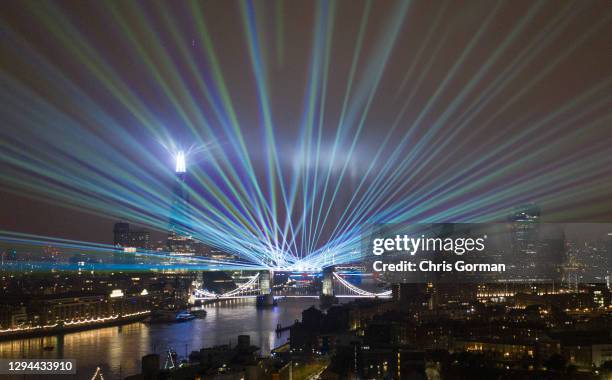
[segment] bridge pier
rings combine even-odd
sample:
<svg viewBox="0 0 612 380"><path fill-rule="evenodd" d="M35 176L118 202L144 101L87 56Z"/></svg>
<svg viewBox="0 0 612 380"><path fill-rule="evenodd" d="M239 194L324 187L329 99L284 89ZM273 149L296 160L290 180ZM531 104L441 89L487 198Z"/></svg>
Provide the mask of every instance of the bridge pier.
<svg viewBox="0 0 612 380"><path fill-rule="evenodd" d="M322 307L328 307L339 302L334 293L333 280L333 275L335 270L334 266L323 268L322 292L320 296L320 302Z"/></svg>

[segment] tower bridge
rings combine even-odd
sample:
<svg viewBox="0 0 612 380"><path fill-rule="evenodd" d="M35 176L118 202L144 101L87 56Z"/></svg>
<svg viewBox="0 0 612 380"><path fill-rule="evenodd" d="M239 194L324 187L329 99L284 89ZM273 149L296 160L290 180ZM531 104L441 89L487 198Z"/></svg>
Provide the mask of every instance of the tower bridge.
<svg viewBox="0 0 612 380"><path fill-rule="evenodd" d="M328 267L323 272L322 288L320 294L293 294L285 289L274 289L272 285L272 272L267 270L261 271L252 276L248 281L225 293L219 293L211 292L205 289L196 289L192 297L192 301L203 300L242 299L271 295L275 298L320 298L324 302L328 302L336 298L391 298L391 291L373 292L360 288L352 284L335 271L333 267Z"/></svg>

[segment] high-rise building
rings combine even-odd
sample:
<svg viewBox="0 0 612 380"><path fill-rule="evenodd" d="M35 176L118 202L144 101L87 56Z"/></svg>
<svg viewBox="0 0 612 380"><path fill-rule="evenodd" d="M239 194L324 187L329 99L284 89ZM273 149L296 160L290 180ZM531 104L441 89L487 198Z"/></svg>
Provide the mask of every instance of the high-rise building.
<svg viewBox="0 0 612 380"><path fill-rule="evenodd" d="M535 204L527 204L516 209L509 217L512 227L512 255L515 263L523 269L524 279L534 281L556 281L560 279L560 269L565 257L565 237L563 229L554 224L540 224L541 209Z"/></svg>
<svg viewBox="0 0 612 380"><path fill-rule="evenodd" d="M528 204L518 208L510 215L509 219L512 224L513 242L513 253L517 255L536 255L537 243L539 232L539 223L541 211L539 207L533 204Z"/></svg>
<svg viewBox="0 0 612 380"><path fill-rule="evenodd" d="M185 152L179 151L176 157L175 176L175 181L172 196L172 208L170 213L169 230L167 242L168 249L171 254L179 256L190 256L195 254L193 238L188 233L184 221L188 208L188 196L186 180L187 178Z"/></svg>
<svg viewBox="0 0 612 380"><path fill-rule="evenodd" d="M150 232L142 229L131 229L129 224L125 222L119 222L114 225L113 233L114 235L113 244L118 247L131 248L150 249Z"/></svg>
<svg viewBox="0 0 612 380"><path fill-rule="evenodd" d="M132 247L146 249L150 249L150 232L146 230L130 230L130 243Z"/></svg>
<svg viewBox="0 0 612 380"><path fill-rule="evenodd" d="M129 236L130 228L128 223L123 222L119 222L114 225L113 234L114 236L113 243L115 246L130 247L129 240Z"/></svg>

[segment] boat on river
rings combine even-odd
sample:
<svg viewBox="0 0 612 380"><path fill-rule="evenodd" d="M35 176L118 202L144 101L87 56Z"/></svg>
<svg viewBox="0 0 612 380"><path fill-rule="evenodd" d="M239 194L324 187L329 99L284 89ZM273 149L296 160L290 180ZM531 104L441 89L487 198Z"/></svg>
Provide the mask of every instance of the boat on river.
<svg viewBox="0 0 612 380"><path fill-rule="evenodd" d="M197 315L187 310L156 310L151 313L150 319L149 317L148 322L151 323L176 323L189 321L197 318Z"/></svg>

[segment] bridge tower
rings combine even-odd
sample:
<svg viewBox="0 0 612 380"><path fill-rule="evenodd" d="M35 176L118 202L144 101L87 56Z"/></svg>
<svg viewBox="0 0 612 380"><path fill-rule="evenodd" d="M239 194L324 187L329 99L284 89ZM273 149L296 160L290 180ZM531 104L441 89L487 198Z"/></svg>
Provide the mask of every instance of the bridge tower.
<svg viewBox="0 0 612 380"><path fill-rule="evenodd" d="M268 270L260 271L259 280L259 284L260 294L257 298L257 306L261 307L265 307L274 306L274 298L271 290L272 288L273 274L274 273Z"/></svg>
<svg viewBox="0 0 612 380"><path fill-rule="evenodd" d="M320 297L321 305L324 307L330 306L338 302L337 298L334 294L333 280L333 276L335 269L332 265L323 269L322 292Z"/></svg>
<svg viewBox="0 0 612 380"><path fill-rule="evenodd" d="M260 293L262 295L266 295L271 293L271 272L267 270L263 270L265 271L260 271L259 283Z"/></svg>

